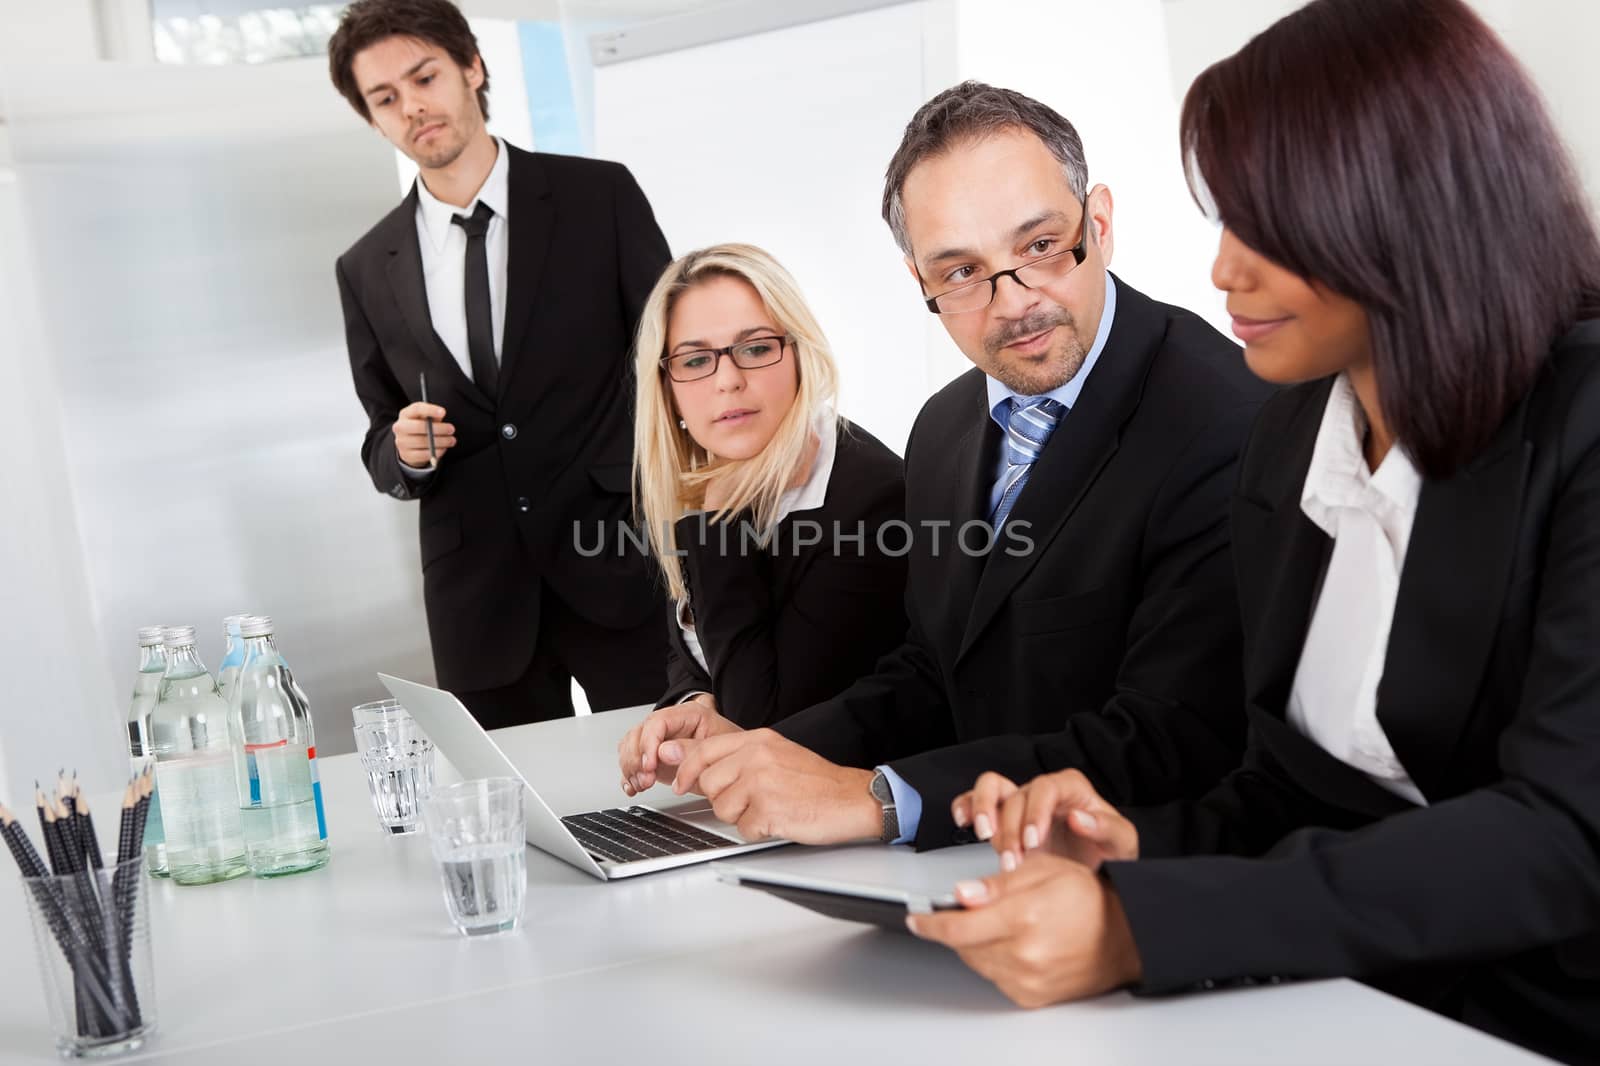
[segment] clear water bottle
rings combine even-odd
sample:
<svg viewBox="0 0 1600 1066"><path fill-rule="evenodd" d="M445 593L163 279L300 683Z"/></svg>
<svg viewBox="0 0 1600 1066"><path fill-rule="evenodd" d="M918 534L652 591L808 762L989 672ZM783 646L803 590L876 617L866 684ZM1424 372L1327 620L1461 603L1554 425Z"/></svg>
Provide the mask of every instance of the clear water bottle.
<svg viewBox="0 0 1600 1066"><path fill-rule="evenodd" d="M244 646L240 633L241 622L252 616L243 614L237 614L224 617L224 653L218 669L217 680L219 691L225 701L230 701L232 687L242 665L244 656Z"/></svg>
<svg viewBox="0 0 1600 1066"><path fill-rule="evenodd" d="M166 661L163 644L163 626L144 626L137 630L140 660L127 721L131 772L135 775L141 774L155 753L151 727L151 718L159 697ZM159 877L169 876L160 803L160 792L157 788L151 796L144 838L146 866L150 874Z"/></svg>
<svg viewBox="0 0 1600 1066"><path fill-rule="evenodd" d="M235 764L235 777L249 867L259 877L272 877L317 869L328 863L329 851L311 715L306 698L274 644L272 619L262 616L245 617L240 630L246 651L230 700L229 717Z"/></svg>
<svg viewBox="0 0 1600 1066"><path fill-rule="evenodd" d="M227 706L197 652L194 626L180 626L164 629L166 664L157 705L152 715L152 735L156 759L156 784L162 797L162 819L171 880L188 886L230 879L248 873L233 774L233 757L227 725Z"/></svg>

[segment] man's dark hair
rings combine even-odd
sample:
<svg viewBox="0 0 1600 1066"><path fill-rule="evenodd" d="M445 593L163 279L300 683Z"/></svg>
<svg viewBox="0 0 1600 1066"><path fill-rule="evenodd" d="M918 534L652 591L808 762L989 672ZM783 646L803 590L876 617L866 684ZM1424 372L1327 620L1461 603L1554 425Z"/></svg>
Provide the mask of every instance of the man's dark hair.
<svg viewBox="0 0 1600 1066"><path fill-rule="evenodd" d="M1082 203L1087 190L1087 170L1082 143L1074 126L1055 110L1020 93L969 80L941 92L919 108L906 127L902 140L887 168L881 211L903 253L911 255L910 241L906 231L902 191L907 176L918 163L946 152L957 145L1014 129L1034 132L1061 164L1073 195Z"/></svg>
<svg viewBox="0 0 1600 1066"><path fill-rule="evenodd" d="M1384 418L1425 476L1446 477L1480 452L1532 384L1552 343L1582 318L1600 314L1600 238L1568 156L1531 79L1493 31L1460 0L1318 0L1276 22L1237 53L1202 72L1187 93L1181 117L1181 145L1191 191L1240 241L1265 257L1362 305L1367 314Z"/></svg>
<svg viewBox="0 0 1600 1066"><path fill-rule="evenodd" d="M329 42L329 71L334 85L364 120L371 122L370 110L352 73L353 60L359 52L390 37L411 37L442 48L459 67L470 67L479 54L477 41L466 19L457 7L448 0L355 0L344 11L339 25ZM489 115L488 94L489 85L488 70L485 64L483 81L477 92L478 102L485 121Z"/></svg>

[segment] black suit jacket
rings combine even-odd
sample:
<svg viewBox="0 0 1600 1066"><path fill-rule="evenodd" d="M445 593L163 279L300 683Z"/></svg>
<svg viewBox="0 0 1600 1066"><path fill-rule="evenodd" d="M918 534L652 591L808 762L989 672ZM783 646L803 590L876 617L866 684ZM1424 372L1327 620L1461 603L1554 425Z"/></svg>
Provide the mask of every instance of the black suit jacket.
<svg viewBox="0 0 1600 1066"><path fill-rule="evenodd" d="M683 518L676 531L699 640L711 673L702 670L687 648L673 609L669 618L668 689L660 704L676 703L695 690L714 693L721 714L748 728L767 725L843 690L906 637L904 538L894 529L905 513L902 459L858 426L839 426L834 461L822 507L788 514L775 528L769 550L758 549L754 526L747 517L710 525L703 514Z"/></svg>
<svg viewBox="0 0 1600 1066"><path fill-rule="evenodd" d="M971 370L935 395L920 412L907 448L907 519L920 533L910 559L907 595L908 640L840 697L781 722L777 730L839 763L863 767L889 761L924 800L917 846L937 846L954 840L948 802L988 768L1025 780L1047 764L1079 765L1109 795L1155 802L1201 791L1236 764L1243 741L1238 617L1229 559L1226 514L1238 456L1267 388L1249 373L1238 349L1189 311L1157 303L1117 279L1117 306L1108 341L1076 402L1041 453L994 549L984 558L952 550L953 526L985 519L1001 435L987 408L984 376ZM1030 735L1061 731L1044 750ZM1034 549L1010 555L1024 530Z"/></svg>
<svg viewBox="0 0 1600 1066"><path fill-rule="evenodd" d="M1381 788L1292 729L1285 720L1289 692L1331 543L1302 513L1299 500L1329 388L1326 381L1289 390L1265 407L1246 454L1232 518L1246 640L1250 738L1244 764L1199 802L1130 813L1140 830L1142 861L1107 865L1141 952L1146 990L1177 990L1200 983L1271 977L1364 976L1476 1026L1564 1059L1600 1061L1600 326L1586 322L1560 342L1533 389L1482 454L1448 480L1424 482L1403 568L1377 701L1378 720L1428 806L1421 809ZM1160 858L1215 851L1220 857Z"/></svg>
<svg viewBox="0 0 1600 1066"><path fill-rule="evenodd" d="M401 499L421 498L419 521L425 600L438 680L442 687L475 690L510 684L523 674L534 653L544 584L581 616L605 628L639 626L659 604L643 554L607 550L588 556L603 523L613 545L631 510L631 346L641 307L670 256L643 192L620 164L522 151L509 145L509 242L506 311L498 401L492 401L472 382L434 332L429 315L415 222L416 190L338 259L336 268L355 388L371 422L360 452L377 489ZM421 399L419 373L427 372L430 400L446 408L458 440L430 477L413 482L400 470L391 428L401 407Z"/></svg>

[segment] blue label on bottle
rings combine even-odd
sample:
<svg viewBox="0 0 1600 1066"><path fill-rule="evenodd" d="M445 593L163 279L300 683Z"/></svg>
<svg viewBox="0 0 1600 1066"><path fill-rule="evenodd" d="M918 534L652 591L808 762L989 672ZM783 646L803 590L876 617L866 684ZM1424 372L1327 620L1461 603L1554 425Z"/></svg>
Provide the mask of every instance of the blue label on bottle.
<svg viewBox="0 0 1600 1066"><path fill-rule="evenodd" d="M319 839L327 840L327 833L320 774L314 747L309 747L308 751L309 769L315 808L319 831Z"/></svg>

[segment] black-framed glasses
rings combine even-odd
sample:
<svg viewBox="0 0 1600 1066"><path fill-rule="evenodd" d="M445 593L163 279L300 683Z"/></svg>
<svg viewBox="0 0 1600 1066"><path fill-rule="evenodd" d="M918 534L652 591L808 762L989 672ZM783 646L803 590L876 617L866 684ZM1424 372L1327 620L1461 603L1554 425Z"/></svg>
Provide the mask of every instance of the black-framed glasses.
<svg viewBox="0 0 1600 1066"><path fill-rule="evenodd" d="M1075 246L965 284L925 300L926 307L931 313L947 315L978 311L988 306L995 297L998 279L1008 276L1025 288L1034 289L1060 280L1072 272L1086 258L1089 214L1084 200L1079 242Z"/></svg>
<svg viewBox="0 0 1600 1066"><path fill-rule="evenodd" d="M793 343L793 338L786 336L763 336L748 339L724 348L695 349L666 356L659 363L673 381L690 382L713 376L718 369L722 357L730 357L739 369L750 370L772 365L781 361L786 347Z"/></svg>

